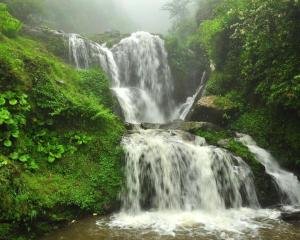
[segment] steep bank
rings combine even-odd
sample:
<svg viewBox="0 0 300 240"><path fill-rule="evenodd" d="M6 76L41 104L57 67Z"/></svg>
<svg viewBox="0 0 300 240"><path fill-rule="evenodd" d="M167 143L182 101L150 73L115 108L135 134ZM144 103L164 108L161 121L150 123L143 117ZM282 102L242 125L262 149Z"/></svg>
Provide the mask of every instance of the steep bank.
<svg viewBox="0 0 300 240"><path fill-rule="evenodd" d="M117 196L121 188L123 176L121 171L122 165L122 151L118 144L124 131L123 123L110 111L115 104L109 89L109 82L105 74L100 70L77 70L56 57L47 49L49 42L37 42L26 36L16 36L18 29L16 28L13 38L8 38L9 34L0 27L0 126L1 130L0 141L0 239L12 239L23 236L27 239L52 228L57 224L70 220L81 214L92 213L103 213L109 211L117 205ZM9 18L4 6L1 5L1 14Z"/></svg>

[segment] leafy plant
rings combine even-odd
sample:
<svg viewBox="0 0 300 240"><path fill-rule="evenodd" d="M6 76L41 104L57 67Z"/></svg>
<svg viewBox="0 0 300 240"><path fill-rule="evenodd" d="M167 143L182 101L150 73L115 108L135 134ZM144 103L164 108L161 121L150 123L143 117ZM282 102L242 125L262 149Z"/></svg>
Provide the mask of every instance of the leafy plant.
<svg viewBox="0 0 300 240"><path fill-rule="evenodd" d="M0 3L0 32L9 37L15 37L20 30L22 26L22 23L18 20L12 17L9 13L6 5L2 3Z"/></svg>

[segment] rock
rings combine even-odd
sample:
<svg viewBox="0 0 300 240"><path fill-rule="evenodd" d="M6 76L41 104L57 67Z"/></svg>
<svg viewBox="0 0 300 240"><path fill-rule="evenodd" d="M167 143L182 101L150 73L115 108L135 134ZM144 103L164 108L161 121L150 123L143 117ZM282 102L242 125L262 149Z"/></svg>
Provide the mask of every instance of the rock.
<svg viewBox="0 0 300 240"><path fill-rule="evenodd" d="M236 112L236 106L228 99L223 97L213 96L205 96L200 99L195 106L190 115L191 122L192 121L199 121L210 122L218 125L222 125L226 124L228 118L232 117ZM217 104L217 102L221 102L223 104Z"/></svg>
<svg viewBox="0 0 300 240"><path fill-rule="evenodd" d="M228 147L230 139L222 139L217 142L218 146L226 148L227 147Z"/></svg>
<svg viewBox="0 0 300 240"><path fill-rule="evenodd" d="M164 124L156 124L150 123L134 124L126 123L126 126L127 130L133 130L137 128L137 127L141 127L143 129L153 129L176 130L180 130L188 132L193 133L200 129L207 130L212 130L217 131L222 129L218 126L214 124L207 122L187 122L180 120L176 120L172 122Z"/></svg>
<svg viewBox="0 0 300 240"><path fill-rule="evenodd" d="M43 42L48 50L55 55L61 58L67 62L69 62L69 52L68 39L66 38L66 34L62 31L53 30L49 28L45 27L34 27L24 26L22 30L22 33L29 37L39 41Z"/></svg>
<svg viewBox="0 0 300 240"><path fill-rule="evenodd" d="M281 203L281 194L278 189L277 185L271 176L269 175L265 172L265 168L264 166L260 164L259 167L251 167L254 177L254 182L257 195L261 207L266 208L274 208L274 206L279 206L277 205Z"/></svg>
<svg viewBox="0 0 300 240"><path fill-rule="evenodd" d="M297 212L282 212L281 215L281 219L287 222L291 222L300 221L300 211L295 211Z"/></svg>

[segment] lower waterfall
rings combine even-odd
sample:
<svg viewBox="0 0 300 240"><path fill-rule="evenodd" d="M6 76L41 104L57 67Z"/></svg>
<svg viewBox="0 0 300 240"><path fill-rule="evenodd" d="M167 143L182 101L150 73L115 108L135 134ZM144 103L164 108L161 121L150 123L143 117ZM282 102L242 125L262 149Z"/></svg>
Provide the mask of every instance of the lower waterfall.
<svg viewBox="0 0 300 240"><path fill-rule="evenodd" d="M282 200L283 204L300 205L300 182L297 177L292 173L282 169L270 153L264 149L260 148L252 138L248 135L240 134L238 140L240 141L248 147L250 151L254 154L256 158L261 164L265 166L266 171L275 181L282 195Z"/></svg>
<svg viewBox="0 0 300 240"><path fill-rule="evenodd" d="M123 144L125 150L126 158L127 191L124 201L124 211L131 213L135 213L145 209L151 209L164 210L168 209L188 211L198 209L209 210L223 210L227 208L238 208L244 206L259 207L253 182L253 178L250 167L240 158L235 157L225 150L215 147L206 144L205 139L191 135L187 133L179 131L145 130L140 130L124 137Z"/></svg>
<svg viewBox="0 0 300 240"><path fill-rule="evenodd" d="M279 216L279 212L274 210L265 210L261 209L257 198L251 169L242 159L223 149L207 144L204 138L198 137L188 133L177 130L162 130L158 129L146 130L137 129L125 136L122 143L126 156L126 190L122 197L123 205L121 212L113 216L110 223L111 227L151 229L162 234L169 234L173 235L181 231L191 230L195 228L211 232L233 232L237 234L241 231L258 228L262 225L254 220L258 218L275 218Z"/></svg>

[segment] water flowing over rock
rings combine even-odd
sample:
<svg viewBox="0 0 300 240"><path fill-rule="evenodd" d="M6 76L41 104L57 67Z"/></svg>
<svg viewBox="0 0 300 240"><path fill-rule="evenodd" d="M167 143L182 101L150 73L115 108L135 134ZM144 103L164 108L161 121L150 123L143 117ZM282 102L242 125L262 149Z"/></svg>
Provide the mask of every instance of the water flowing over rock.
<svg viewBox="0 0 300 240"><path fill-rule="evenodd" d="M187 98L187 102L179 104L175 101L173 80L168 63L168 56L164 46L164 41L158 36L145 32L138 32L131 35L131 36L122 40L111 49L109 49L104 45L99 44L86 39L77 34L69 34L69 53L71 60L77 68L87 68L93 66L101 66L105 72L109 75L112 81L112 89L115 93L123 110L126 121L132 123L140 123L144 122L155 123L162 123L169 122L176 119L184 119L188 113L196 97L203 88L202 84L194 97Z"/></svg>
<svg viewBox="0 0 300 240"><path fill-rule="evenodd" d="M279 189L282 194L282 198L283 204L300 205L300 183L297 177L293 173L283 170L276 161L270 153L264 149L260 148L252 138L248 135L240 134L238 139L245 145L249 148L249 149L255 156L258 161L265 166L266 172L273 177Z"/></svg>
<svg viewBox="0 0 300 240"><path fill-rule="evenodd" d="M208 210L209 211L230 208L238 208L244 206L250 206L257 209L259 206L254 187L252 175L250 168L242 159L235 157L228 152L222 149L207 145L204 139L179 131L141 130L127 136L123 140L123 144L126 154L127 193L125 198L124 209L130 212L137 212L143 209L149 209L164 210L168 209L188 211L198 209Z"/></svg>
<svg viewBox="0 0 300 240"><path fill-rule="evenodd" d="M192 229L196 226L201 227L210 232L234 232L239 234L250 229L256 230L261 226L255 219L262 218L278 218L280 214L275 210L264 210L260 208L259 200L256 193L252 171L248 165L240 158L233 155L224 149L208 145L204 139L180 130L175 126L179 126L184 130L200 126L215 127L202 123L183 123L179 121L169 124L173 120L180 119L184 120L198 97L204 90L204 77L196 94L187 99L186 103L176 103L174 95L174 85L163 40L159 37L145 32L137 32L122 40L110 49L103 45L87 40L76 34L69 35L70 58L78 68L87 68L93 66L101 66L111 79L111 89L115 92L127 122L132 123L132 129L123 139L122 143L126 156L125 172L126 178L125 188L121 198L123 205L121 212L112 216L110 227L127 228L153 229L164 234L172 234L179 229ZM266 167L267 173L273 176L281 190L288 198L290 204L299 204L300 188L295 176L282 170L274 162L269 154L244 138L240 138L257 157L260 162Z"/></svg>

